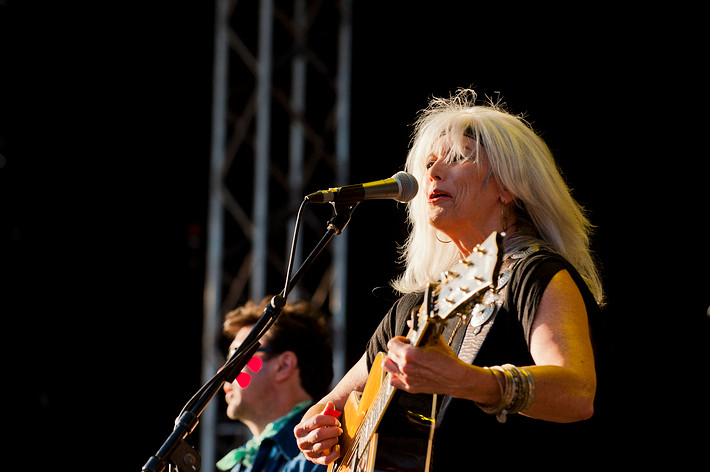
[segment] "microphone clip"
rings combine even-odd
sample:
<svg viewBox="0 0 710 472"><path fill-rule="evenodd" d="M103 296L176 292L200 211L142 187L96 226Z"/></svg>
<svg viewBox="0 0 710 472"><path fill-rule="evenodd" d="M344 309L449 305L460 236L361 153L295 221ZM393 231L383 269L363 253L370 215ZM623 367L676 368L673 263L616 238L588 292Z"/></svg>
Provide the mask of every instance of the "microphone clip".
<svg viewBox="0 0 710 472"><path fill-rule="evenodd" d="M351 218L353 211L359 204L359 202L351 203L343 203L331 202L335 213L328 222L327 229L333 231L337 236L345 229Z"/></svg>

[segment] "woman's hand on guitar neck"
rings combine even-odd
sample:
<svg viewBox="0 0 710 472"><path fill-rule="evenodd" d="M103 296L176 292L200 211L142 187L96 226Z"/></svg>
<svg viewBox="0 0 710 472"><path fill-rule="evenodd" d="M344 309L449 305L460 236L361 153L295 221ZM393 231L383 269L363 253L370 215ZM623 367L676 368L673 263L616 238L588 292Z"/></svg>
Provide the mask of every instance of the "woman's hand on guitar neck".
<svg viewBox="0 0 710 472"><path fill-rule="evenodd" d="M336 417L340 415L332 401L325 404L320 403L315 405L308 410L301 421L294 429L297 444L302 453L312 462L323 465L327 465L335 461L340 456L339 437L343 432L340 421Z"/></svg>

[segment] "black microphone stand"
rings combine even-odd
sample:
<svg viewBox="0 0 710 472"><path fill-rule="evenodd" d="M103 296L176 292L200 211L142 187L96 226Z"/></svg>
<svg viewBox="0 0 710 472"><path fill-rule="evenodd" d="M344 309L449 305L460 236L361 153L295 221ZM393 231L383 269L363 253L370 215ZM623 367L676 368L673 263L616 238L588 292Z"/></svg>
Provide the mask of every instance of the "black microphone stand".
<svg viewBox="0 0 710 472"><path fill-rule="evenodd" d="M262 315L236 353L229 358L224 365L192 398L185 406L175 422L175 427L156 454L149 459L142 469L143 472L163 472L168 465L170 470L177 470L181 472L196 472L200 470L201 460L199 452L185 441L198 425L200 416L213 397L221 390L223 383L235 379L260 346L259 340L280 315L291 289L295 286L333 237L341 233L349 222L352 214L358 203L347 204L334 203L335 214L328 222L327 231L291 279L287 274L285 287L281 294L274 296ZM295 234L291 258L295 247Z"/></svg>

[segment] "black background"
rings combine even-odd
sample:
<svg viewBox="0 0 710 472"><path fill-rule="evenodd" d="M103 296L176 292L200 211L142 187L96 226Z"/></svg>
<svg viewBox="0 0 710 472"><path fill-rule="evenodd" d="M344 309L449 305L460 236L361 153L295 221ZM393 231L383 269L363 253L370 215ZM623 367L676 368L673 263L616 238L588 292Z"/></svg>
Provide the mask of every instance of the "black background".
<svg viewBox="0 0 710 472"><path fill-rule="evenodd" d="M210 2L195 1L50 7L27 3L1 6L2 73L0 199L2 238L2 316L11 418L10 443L29 448L31 470L61 462L89 470L137 470L163 442L178 411L200 384L204 233L209 153L213 11ZM524 113L553 150L576 198L586 207L597 229L592 245L602 265L615 358L618 423L606 434L625 445L629 436L661 441L690 440L690 425L707 424L701 416L708 390L702 390L708 358L707 187L705 38L695 20L700 11L620 10L599 5L557 8L482 7L461 2L438 2L414 8L409 2L358 3L354 8L351 152L351 183L385 178L402 168L414 117L432 95L444 96L460 87L473 86L482 95L501 96L513 113ZM348 339L353 360L390 302L372 294L373 287L386 286L393 274L396 244L404 239L403 208L390 201L361 204L347 230L351 239ZM653 458L660 450L634 450L628 456ZM202 236L197 247L190 238L196 228ZM684 421L666 427L669 417Z"/></svg>

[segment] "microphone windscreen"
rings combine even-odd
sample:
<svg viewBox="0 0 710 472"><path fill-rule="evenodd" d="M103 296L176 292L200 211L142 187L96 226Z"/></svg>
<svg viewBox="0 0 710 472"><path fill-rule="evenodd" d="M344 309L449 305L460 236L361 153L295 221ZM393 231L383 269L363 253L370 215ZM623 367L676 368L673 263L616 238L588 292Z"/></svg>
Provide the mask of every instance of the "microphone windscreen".
<svg viewBox="0 0 710 472"><path fill-rule="evenodd" d="M392 176L397 182L400 189L400 194L394 199L400 202L407 202L413 199L416 195L418 191L418 183L414 177L411 174L401 171Z"/></svg>

